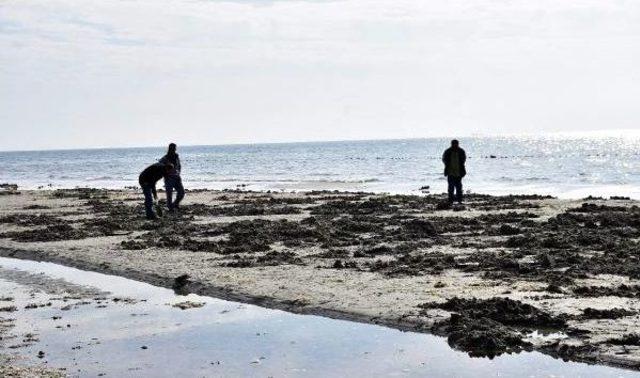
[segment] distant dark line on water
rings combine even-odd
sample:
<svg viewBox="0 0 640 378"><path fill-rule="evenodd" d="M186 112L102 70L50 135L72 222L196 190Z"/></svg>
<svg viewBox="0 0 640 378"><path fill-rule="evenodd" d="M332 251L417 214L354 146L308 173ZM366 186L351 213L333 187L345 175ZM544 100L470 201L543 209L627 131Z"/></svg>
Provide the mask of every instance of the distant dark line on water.
<svg viewBox="0 0 640 378"><path fill-rule="evenodd" d="M482 136L462 135L452 134L451 136L445 137L396 138L372 139L354 139L334 140L312 141L294 141L266 142L246 143L242 142L236 143L212 144L180 144L180 140L173 140L167 139L167 144L172 141L178 143L180 147L184 148L221 147L251 147L274 146L290 145L294 146L299 145L343 144L354 143L369 143L373 142L388 143L426 141L442 141L443 145L453 138L463 139L486 140L517 139L519 138L534 139L549 139L550 135L541 135L537 136L525 135L500 135ZM154 146L103 147L69 148L34 149L20 150L0 150L0 153L4 154L38 152L71 152L94 151L121 150L119 151L136 150L161 150L166 148L166 144ZM579 140L583 138L579 136L568 136L561 139L568 140ZM601 138L616 138L609 136L604 136Z"/></svg>
<svg viewBox="0 0 640 378"><path fill-rule="evenodd" d="M389 142L441 140L448 141L450 137L428 137L424 138L411 138L371 139L335 140L313 141L293 141L271 142L241 143L209 144L178 144L182 147L187 148L216 147L244 147L261 146L284 145L317 145L331 143L339 144L344 143L358 143L381 142ZM13 153L36 152L73 152L90 151L113 150L134 150L145 149L149 150L166 148L165 144L160 146L140 146L118 147L99 147L77 148L59 148L45 149L23 150L0 150L0 153ZM496 137L482 137L491 139ZM170 141L167 138L167 145ZM470 138L479 138L477 137L467 137ZM463 138L461 135L459 138Z"/></svg>

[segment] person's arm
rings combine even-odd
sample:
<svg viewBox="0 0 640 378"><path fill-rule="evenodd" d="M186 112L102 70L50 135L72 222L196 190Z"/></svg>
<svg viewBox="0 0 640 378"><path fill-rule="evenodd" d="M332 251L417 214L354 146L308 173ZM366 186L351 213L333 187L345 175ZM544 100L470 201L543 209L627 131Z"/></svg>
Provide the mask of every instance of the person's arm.
<svg viewBox="0 0 640 378"><path fill-rule="evenodd" d="M157 194L156 187L156 183L155 181L152 185L152 189L151 187L153 197L156 201L158 199Z"/></svg>
<svg viewBox="0 0 640 378"><path fill-rule="evenodd" d="M179 156L176 156L176 164L175 168L178 174L182 173L181 172L181 165Z"/></svg>
<svg viewBox="0 0 640 378"><path fill-rule="evenodd" d="M466 163L466 152L463 150L462 151L461 161L463 165Z"/></svg>
<svg viewBox="0 0 640 378"><path fill-rule="evenodd" d="M445 167L444 170L444 175L447 176L447 169L449 157L448 155L449 150L445 150L442 157L442 161Z"/></svg>

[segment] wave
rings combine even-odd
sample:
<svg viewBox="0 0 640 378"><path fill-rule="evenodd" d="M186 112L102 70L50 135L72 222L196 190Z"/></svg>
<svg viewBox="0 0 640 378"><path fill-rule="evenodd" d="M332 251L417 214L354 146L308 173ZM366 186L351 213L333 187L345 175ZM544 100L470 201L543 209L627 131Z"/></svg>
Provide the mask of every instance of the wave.
<svg viewBox="0 0 640 378"><path fill-rule="evenodd" d="M348 184L369 183L382 182L382 180L375 178L367 178L365 179L355 179L347 180L349 179L341 180L331 180L327 179L311 180L304 180L301 182L310 182L327 183Z"/></svg>
<svg viewBox="0 0 640 378"><path fill-rule="evenodd" d="M253 183L262 184L266 183L277 184L281 183L284 184L309 183L318 183L329 184L333 183L340 184L352 184L371 183L382 182L382 180L375 178L353 179L338 179L334 180L330 179L313 179L309 178L291 179L265 179L243 178L219 178L199 179L191 180L193 179L182 178L186 181L203 182L238 183Z"/></svg>
<svg viewBox="0 0 640 378"><path fill-rule="evenodd" d="M85 181L90 181L88 182L95 181L119 181L126 180L126 179L121 177L103 176L99 176L95 177L91 177L85 178Z"/></svg>
<svg viewBox="0 0 640 378"><path fill-rule="evenodd" d="M517 178L503 176L499 178L500 181L513 182L549 182L553 181L550 178L546 177L529 177Z"/></svg>
<svg viewBox="0 0 640 378"><path fill-rule="evenodd" d="M189 178L185 178L183 175L183 180L186 180L196 182L209 182L213 183L217 182L222 183L293 183L300 182L300 180L292 179L267 179L245 178Z"/></svg>

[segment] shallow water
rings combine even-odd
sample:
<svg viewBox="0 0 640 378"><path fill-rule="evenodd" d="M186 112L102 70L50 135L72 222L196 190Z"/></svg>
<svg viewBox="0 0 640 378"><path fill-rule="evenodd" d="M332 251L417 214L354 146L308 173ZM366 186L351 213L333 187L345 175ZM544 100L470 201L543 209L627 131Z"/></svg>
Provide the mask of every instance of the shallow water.
<svg viewBox="0 0 640 378"><path fill-rule="evenodd" d="M33 290L40 278L21 279L0 270L0 291L16 298L14 304L22 310L7 315L18 319L14 332L20 335L35 331L40 342L14 351L27 357L28 363L67 368L67 372L73 376L147 376L162 377L185 376L291 376L318 377L341 376L402 376L477 377L514 376L543 377L609 377L638 376L635 372L601 366L563 362L536 352L498 357L492 360L473 358L451 349L443 338L425 334L400 331L379 326L290 313L200 296L177 296L170 290L122 278L60 266L55 264L0 258L0 267L40 274L75 284L93 287L111 293L100 305L94 300L66 311L54 300L52 306L28 310L23 309L27 303L43 303L56 296ZM207 303L201 308L181 310L168 305L187 300ZM112 297L126 297L141 300L135 303L113 302ZM61 285L44 280L49 289ZM36 358L39 351L45 351L45 358ZM63 317L54 321L53 316Z"/></svg>
<svg viewBox="0 0 640 378"><path fill-rule="evenodd" d="M430 139L270 144L215 146L179 146L186 188L234 189L241 183L253 190L356 190L398 193L419 193L422 186L430 186L432 192L440 193L446 190L441 159L442 153L449 143L448 139L434 138ZM640 198L640 136L634 135L623 137L508 137L462 138L461 143L468 155L468 174L464 182L466 190L478 193L496 194L525 193L549 194L569 198L580 198L590 195L618 195ZM45 186L72 188L76 186L119 188L131 185L136 186L139 172L163 155L165 148L128 148L118 149L13 152L0 152L0 182L16 183L25 188Z"/></svg>

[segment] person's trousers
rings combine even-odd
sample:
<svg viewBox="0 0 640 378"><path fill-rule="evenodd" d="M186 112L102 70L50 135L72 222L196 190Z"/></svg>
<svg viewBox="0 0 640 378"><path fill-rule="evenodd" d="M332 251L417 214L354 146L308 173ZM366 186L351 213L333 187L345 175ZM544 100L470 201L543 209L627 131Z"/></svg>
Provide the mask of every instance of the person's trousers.
<svg viewBox="0 0 640 378"><path fill-rule="evenodd" d="M167 206L170 210L178 208L180 203L185 195L185 191L183 186L182 181L180 176L170 176L165 178L165 183L167 202ZM173 199L173 193L174 189L176 192L176 198L174 203Z"/></svg>
<svg viewBox="0 0 640 378"><path fill-rule="evenodd" d="M460 203L463 199L462 182L462 178L460 177L448 176L448 194L449 202L453 204L454 200ZM455 196L454 194L455 191Z"/></svg>
<svg viewBox="0 0 640 378"><path fill-rule="evenodd" d="M145 198L144 203L146 215L149 219L149 217L154 217L155 213L153 209L153 201L152 186L147 184L141 184L142 190Z"/></svg>

